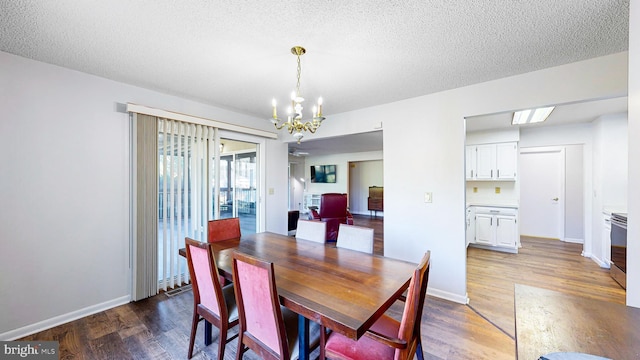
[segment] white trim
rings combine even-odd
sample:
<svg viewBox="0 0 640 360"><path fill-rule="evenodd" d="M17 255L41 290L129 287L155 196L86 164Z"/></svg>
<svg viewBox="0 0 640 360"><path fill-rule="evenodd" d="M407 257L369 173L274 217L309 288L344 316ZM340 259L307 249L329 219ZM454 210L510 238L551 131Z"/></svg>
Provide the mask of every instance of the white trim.
<svg viewBox="0 0 640 360"><path fill-rule="evenodd" d="M469 303L469 299L468 296L462 296L448 292L436 289L430 288L428 288L427 293L428 295L436 297L442 299L447 300L461 304L465 305Z"/></svg>
<svg viewBox="0 0 640 360"><path fill-rule="evenodd" d="M572 238L565 237L563 241L565 242L572 243L584 244L584 239Z"/></svg>
<svg viewBox="0 0 640 360"><path fill-rule="evenodd" d="M11 341L45 330L94 314L122 305L129 303L132 298L128 295L117 298L98 304L94 305L65 314L61 315L29 325L0 334L0 340L5 341Z"/></svg>
<svg viewBox="0 0 640 360"><path fill-rule="evenodd" d="M583 254L584 257L586 257L590 258L602 268L608 269L610 268L610 264L607 263L603 260L599 258L593 254Z"/></svg>
<svg viewBox="0 0 640 360"><path fill-rule="evenodd" d="M158 117L165 118L202 125L214 127L221 129L248 134L274 139L278 139L278 134L276 133L248 127L228 123L210 119L190 115L158 109L136 104L127 103L127 112L131 112L149 115Z"/></svg>

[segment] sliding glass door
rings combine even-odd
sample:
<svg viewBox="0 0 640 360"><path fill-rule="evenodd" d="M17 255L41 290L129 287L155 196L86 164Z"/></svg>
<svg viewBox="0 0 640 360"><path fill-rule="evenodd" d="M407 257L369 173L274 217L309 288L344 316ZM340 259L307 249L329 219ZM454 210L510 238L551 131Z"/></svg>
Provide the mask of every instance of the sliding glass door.
<svg viewBox="0 0 640 360"><path fill-rule="evenodd" d="M256 232L258 178L257 180L257 146L253 143L222 139L221 153L219 165L220 173L218 201L213 203L218 205L219 218L240 217L241 233L247 234Z"/></svg>
<svg viewBox="0 0 640 360"><path fill-rule="evenodd" d="M229 139L219 139L214 128L192 125L163 119L159 121L157 142L158 146L157 198L158 204L157 259L158 289L166 290L189 281L188 271L185 260L178 256L178 249L185 247L184 242L185 236L201 241L207 241L207 222L214 219L234 217L239 217L242 234L256 233L258 179L257 178L257 144L253 143Z"/></svg>

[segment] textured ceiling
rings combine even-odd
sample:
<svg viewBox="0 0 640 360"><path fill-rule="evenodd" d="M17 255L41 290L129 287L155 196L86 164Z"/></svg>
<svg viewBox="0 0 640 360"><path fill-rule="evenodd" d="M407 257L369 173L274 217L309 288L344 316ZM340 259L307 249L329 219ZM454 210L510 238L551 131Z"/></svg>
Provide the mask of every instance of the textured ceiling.
<svg viewBox="0 0 640 360"><path fill-rule="evenodd" d="M302 95L310 101L322 95L325 100L324 111L327 115L417 96L627 50L628 44L628 0L487 0L479 1L420 0L414 1L244 0L223 1L125 0L1 0L0 5L0 50L115 80L188 98L263 118L269 116L272 96L284 103L295 84L295 58L289 51L294 44L307 47L307 54L302 57Z"/></svg>

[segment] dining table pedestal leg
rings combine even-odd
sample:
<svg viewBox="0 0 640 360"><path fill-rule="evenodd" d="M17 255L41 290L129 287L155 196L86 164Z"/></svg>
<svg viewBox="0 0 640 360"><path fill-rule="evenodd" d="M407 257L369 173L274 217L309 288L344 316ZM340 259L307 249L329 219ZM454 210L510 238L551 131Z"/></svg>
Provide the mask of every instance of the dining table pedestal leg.
<svg viewBox="0 0 640 360"><path fill-rule="evenodd" d="M205 346L209 346L212 342L212 324L208 321L205 320L204 323L204 342Z"/></svg>
<svg viewBox="0 0 640 360"><path fill-rule="evenodd" d="M299 347L299 360L309 360L310 353L309 344L310 339L309 338L309 320L302 315L298 315L298 325Z"/></svg>

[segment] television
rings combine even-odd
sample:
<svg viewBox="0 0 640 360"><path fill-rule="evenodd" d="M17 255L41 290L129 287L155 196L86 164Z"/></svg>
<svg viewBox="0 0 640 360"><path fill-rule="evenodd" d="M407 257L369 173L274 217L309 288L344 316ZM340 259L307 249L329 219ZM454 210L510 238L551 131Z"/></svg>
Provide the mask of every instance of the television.
<svg viewBox="0 0 640 360"><path fill-rule="evenodd" d="M336 183L336 165L314 165L310 167L311 173L311 183Z"/></svg>

